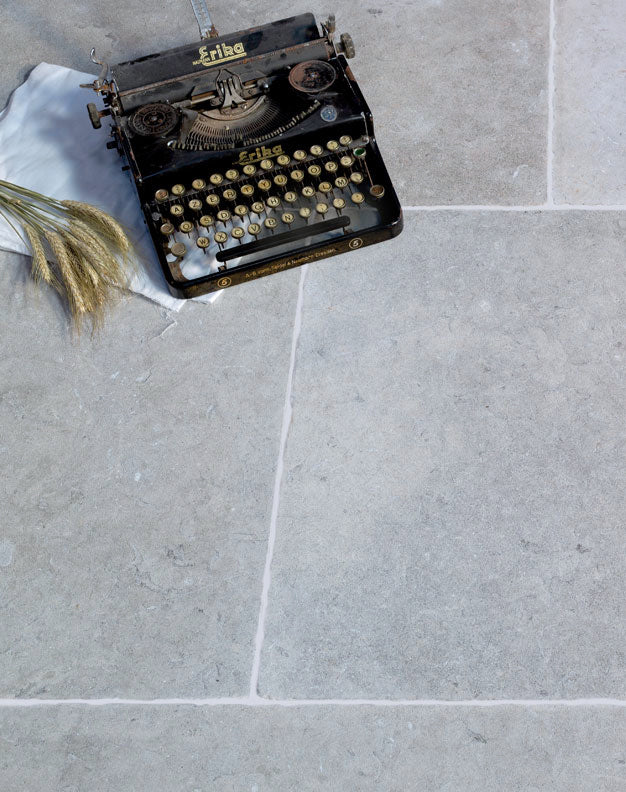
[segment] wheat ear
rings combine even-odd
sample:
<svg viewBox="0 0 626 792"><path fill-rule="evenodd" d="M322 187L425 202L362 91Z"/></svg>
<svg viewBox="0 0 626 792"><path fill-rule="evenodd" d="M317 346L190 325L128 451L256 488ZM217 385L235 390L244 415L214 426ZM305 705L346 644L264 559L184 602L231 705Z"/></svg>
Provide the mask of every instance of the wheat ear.
<svg viewBox="0 0 626 792"><path fill-rule="evenodd" d="M47 259L40 233L30 224L24 223L23 227L31 247L32 257L32 264L31 271L33 279L37 282L44 281L50 285L58 289L60 285Z"/></svg>

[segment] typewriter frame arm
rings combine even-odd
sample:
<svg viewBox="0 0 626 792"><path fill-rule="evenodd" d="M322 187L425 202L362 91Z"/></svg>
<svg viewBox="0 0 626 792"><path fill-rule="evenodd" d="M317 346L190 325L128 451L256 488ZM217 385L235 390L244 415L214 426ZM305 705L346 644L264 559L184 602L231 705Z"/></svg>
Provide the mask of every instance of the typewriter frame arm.
<svg viewBox="0 0 626 792"><path fill-rule="evenodd" d="M87 108L88 114L93 127L97 129L101 128L101 118L111 115L111 107L115 101L115 90L112 83L108 80L109 66L107 62L96 58L95 52L95 48L91 48L90 58L93 63L101 67L98 77L91 83L81 84L81 88L91 89L104 98L104 101L107 106L104 110L98 110L97 106L93 103L88 103Z"/></svg>
<svg viewBox="0 0 626 792"><path fill-rule="evenodd" d="M321 23L322 31L327 38L329 43L337 55L342 54L348 59L355 57L355 47L351 35L347 33L340 34L339 40L336 44L333 37L336 31L336 23L334 14L330 14L328 18L325 22Z"/></svg>
<svg viewBox="0 0 626 792"><path fill-rule="evenodd" d="M112 92L112 87L107 78L109 70L108 62L97 59L95 55L95 48L92 48L90 52L90 60L95 64L101 66L100 71L98 76L92 83L80 84L80 88L86 88L91 89L100 94L108 94Z"/></svg>

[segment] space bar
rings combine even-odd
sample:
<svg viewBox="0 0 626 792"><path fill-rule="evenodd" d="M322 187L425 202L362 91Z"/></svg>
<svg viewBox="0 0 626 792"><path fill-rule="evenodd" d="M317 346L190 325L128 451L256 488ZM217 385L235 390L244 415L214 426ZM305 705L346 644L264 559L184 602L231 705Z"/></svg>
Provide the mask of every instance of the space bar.
<svg viewBox="0 0 626 792"><path fill-rule="evenodd" d="M242 257L248 254L254 253L269 249L277 246L309 237L329 232L349 225L351 219L347 216L339 216L332 219L279 234L273 235L254 242L235 246L231 248L217 252L216 259L223 262Z"/></svg>

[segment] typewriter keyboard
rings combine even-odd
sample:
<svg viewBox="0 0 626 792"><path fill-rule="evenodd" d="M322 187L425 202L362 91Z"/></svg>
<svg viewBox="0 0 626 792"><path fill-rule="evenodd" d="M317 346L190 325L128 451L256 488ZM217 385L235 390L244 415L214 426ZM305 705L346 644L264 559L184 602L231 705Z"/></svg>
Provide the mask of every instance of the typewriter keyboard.
<svg viewBox="0 0 626 792"><path fill-rule="evenodd" d="M376 225L385 191L384 186L377 183L368 162L368 138L353 141L348 135L339 139L262 159L218 172L197 173L187 184L175 183L158 188L149 207L155 231L160 237L169 263L175 263L185 278L194 278L214 272L224 272L237 266L249 256L258 256L265 251L272 253L278 248L287 251L324 239L329 239Z"/></svg>

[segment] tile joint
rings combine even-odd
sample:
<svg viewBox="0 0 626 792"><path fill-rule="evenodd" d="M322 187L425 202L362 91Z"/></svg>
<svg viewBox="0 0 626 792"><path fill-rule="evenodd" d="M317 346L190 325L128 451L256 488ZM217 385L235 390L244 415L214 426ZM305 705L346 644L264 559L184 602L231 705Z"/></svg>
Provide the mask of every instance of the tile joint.
<svg viewBox="0 0 626 792"><path fill-rule="evenodd" d="M285 396L278 457L276 466L266 559L264 568L262 589L251 675L249 699L254 701L257 697L257 693L262 649L265 636L265 625L267 613L269 593L271 582L271 566L273 558L276 535L278 513L284 467L284 456L291 423L292 411L292 393L296 354L301 327L302 310L304 286L308 265L304 265L301 270L292 336L290 359Z"/></svg>
<svg viewBox="0 0 626 792"><path fill-rule="evenodd" d="M478 212L486 211L499 212L542 212L589 211L594 212L609 211L626 212L626 205L594 204L546 204L514 205L476 204L451 204L429 205L406 205L402 207L403 211L427 212L432 211L440 212L445 211L455 211Z"/></svg>
<svg viewBox="0 0 626 792"><path fill-rule="evenodd" d="M546 171L546 202L548 206L552 206L554 202L553 197L554 161L554 147L553 143L554 131L554 98L555 94L554 77L556 16L555 13L555 0L550 0L549 5L549 36L548 59L548 80L547 99L548 103L547 132Z"/></svg>
<svg viewBox="0 0 626 792"><path fill-rule="evenodd" d="M610 698L544 699L480 699L458 700L430 699L268 699L255 695L244 697L208 698L176 698L132 699L113 698L97 699L80 698L70 699L36 699L32 698L8 699L0 699L0 708L28 708L74 706L100 707L107 706L181 706L204 707L232 706L265 708L270 707L292 708L301 707L323 707L327 706L344 707L366 706L395 708L408 707L441 708L493 708L502 707L537 708L560 707L566 708L589 707L626 708L626 699Z"/></svg>

